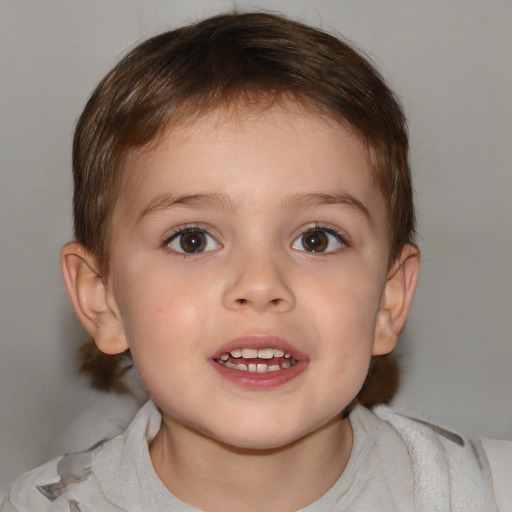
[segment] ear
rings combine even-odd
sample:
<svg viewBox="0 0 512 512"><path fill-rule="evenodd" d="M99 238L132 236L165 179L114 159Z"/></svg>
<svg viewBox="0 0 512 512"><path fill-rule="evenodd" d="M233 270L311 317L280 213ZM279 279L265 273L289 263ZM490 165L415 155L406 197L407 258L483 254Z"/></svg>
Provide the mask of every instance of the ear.
<svg viewBox="0 0 512 512"><path fill-rule="evenodd" d="M382 355L391 352L395 347L399 336L409 312L418 279L420 255L419 249L414 245L408 244L403 249L389 273L382 297L377 319L373 355Z"/></svg>
<svg viewBox="0 0 512 512"><path fill-rule="evenodd" d="M64 246L61 252L61 267L65 284L75 312L80 321L93 339L99 350L107 354L117 354L123 352L128 348L121 319L112 291L109 281L101 275L96 258L80 244L76 242L70 242Z"/></svg>

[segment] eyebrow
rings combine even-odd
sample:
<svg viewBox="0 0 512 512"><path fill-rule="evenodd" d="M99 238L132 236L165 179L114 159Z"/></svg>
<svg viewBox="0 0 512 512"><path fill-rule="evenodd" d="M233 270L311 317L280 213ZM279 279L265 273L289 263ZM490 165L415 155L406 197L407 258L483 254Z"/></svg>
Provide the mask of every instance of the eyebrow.
<svg viewBox="0 0 512 512"><path fill-rule="evenodd" d="M172 208L179 207L189 208L202 206L205 207L212 207L232 212L238 207L229 196L219 193L196 193L194 194L167 194L157 197L146 206L138 216L137 223L146 217L154 213Z"/></svg>
<svg viewBox="0 0 512 512"><path fill-rule="evenodd" d="M234 212L238 208L238 204L233 201L228 195L220 193L196 193L192 194L167 194L159 196L149 203L138 216L137 223L154 213L178 207L190 208L197 207L211 207L230 212ZM283 209L289 209L294 210L307 209L329 205L340 205L347 206L355 211L361 213L373 226L373 220L366 206L358 199L351 194L345 192L341 192L336 194L320 193L303 193L295 194L284 199L282 203Z"/></svg>
<svg viewBox="0 0 512 512"><path fill-rule="evenodd" d="M358 199L351 194L346 192L335 193L337 194L325 193L301 193L288 197L283 201L283 205L285 208L296 209L304 209L324 206L329 205L339 205L346 206L361 214L373 225L373 220L366 206Z"/></svg>

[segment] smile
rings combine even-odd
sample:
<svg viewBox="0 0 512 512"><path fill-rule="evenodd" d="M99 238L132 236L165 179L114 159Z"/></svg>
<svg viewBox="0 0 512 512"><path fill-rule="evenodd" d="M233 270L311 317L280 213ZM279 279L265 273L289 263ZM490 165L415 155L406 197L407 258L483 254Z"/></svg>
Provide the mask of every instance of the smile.
<svg viewBox="0 0 512 512"><path fill-rule="evenodd" d="M308 355L278 336L255 334L250 334L233 339L213 354L209 361L215 371L225 380L247 390L269 390L278 388L294 380L305 371L309 363Z"/></svg>
<svg viewBox="0 0 512 512"><path fill-rule="evenodd" d="M287 369L298 363L289 353L277 348L237 348L223 354L214 361L226 367L245 372L260 373L272 372Z"/></svg>

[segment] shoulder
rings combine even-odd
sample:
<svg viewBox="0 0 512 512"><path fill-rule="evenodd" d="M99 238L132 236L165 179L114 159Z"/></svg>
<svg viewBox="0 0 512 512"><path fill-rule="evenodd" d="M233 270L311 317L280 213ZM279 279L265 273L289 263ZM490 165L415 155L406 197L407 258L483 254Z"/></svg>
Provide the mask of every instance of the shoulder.
<svg viewBox="0 0 512 512"><path fill-rule="evenodd" d="M491 469L485 447L480 440L467 439L451 431L420 417L412 417L405 413L386 406L378 406L372 411L378 418L392 426L398 433L408 452L414 480L416 501L426 505L426 510L433 509L447 502L451 504L451 510L457 511L476 510L496 511L496 500Z"/></svg>
<svg viewBox="0 0 512 512"><path fill-rule="evenodd" d="M68 454L54 459L42 466L20 476L11 487L8 495L2 503L0 496L0 512L98 512L114 512L127 510L126 506L120 505L113 489L121 483L133 493L137 491L133 487L134 458L136 449L142 450L150 427L151 433L158 429L160 415L152 403L148 403L137 415L130 426L120 435L110 440L102 442L83 452ZM138 510L136 503L133 510Z"/></svg>
<svg viewBox="0 0 512 512"><path fill-rule="evenodd" d="M58 464L62 457L58 457L39 467L26 473L17 478L10 488L9 492L2 502L1 512L9 512L13 511L26 512L33 510L44 512L51 510L49 506L50 502L37 488L41 486L58 481L57 468Z"/></svg>
<svg viewBox="0 0 512 512"><path fill-rule="evenodd" d="M74 512L85 512L89 510L112 510L103 506L107 504L102 498L102 493L92 469L94 449L88 451L57 457L44 465L20 476L11 487L8 495L2 506L1 512L55 512L63 510ZM87 503L86 509L79 503Z"/></svg>

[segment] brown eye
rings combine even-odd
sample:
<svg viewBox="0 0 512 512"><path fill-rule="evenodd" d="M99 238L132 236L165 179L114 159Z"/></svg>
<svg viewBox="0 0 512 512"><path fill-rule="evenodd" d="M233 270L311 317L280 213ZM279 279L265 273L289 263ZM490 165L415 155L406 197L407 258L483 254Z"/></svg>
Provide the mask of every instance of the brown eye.
<svg viewBox="0 0 512 512"><path fill-rule="evenodd" d="M329 241L326 233L322 231L309 231L302 236L301 242L304 249L309 252L324 252L328 246Z"/></svg>
<svg viewBox="0 0 512 512"><path fill-rule="evenodd" d="M196 231L192 232L184 233L180 238L180 246L184 252L189 253L194 253L203 251L206 246L206 238L204 232Z"/></svg>
<svg viewBox="0 0 512 512"><path fill-rule="evenodd" d="M215 250L219 247L219 245L212 236L202 229L196 228L189 228L178 232L171 237L166 245L171 249L176 252L188 254L192 254Z"/></svg>
<svg viewBox="0 0 512 512"><path fill-rule="evenodd" d="M292 248L299 251L303 251L311 253L329 253L345 247L348 245L344 237L333 228L314 227L302 233L292 244Z"/></svg>

